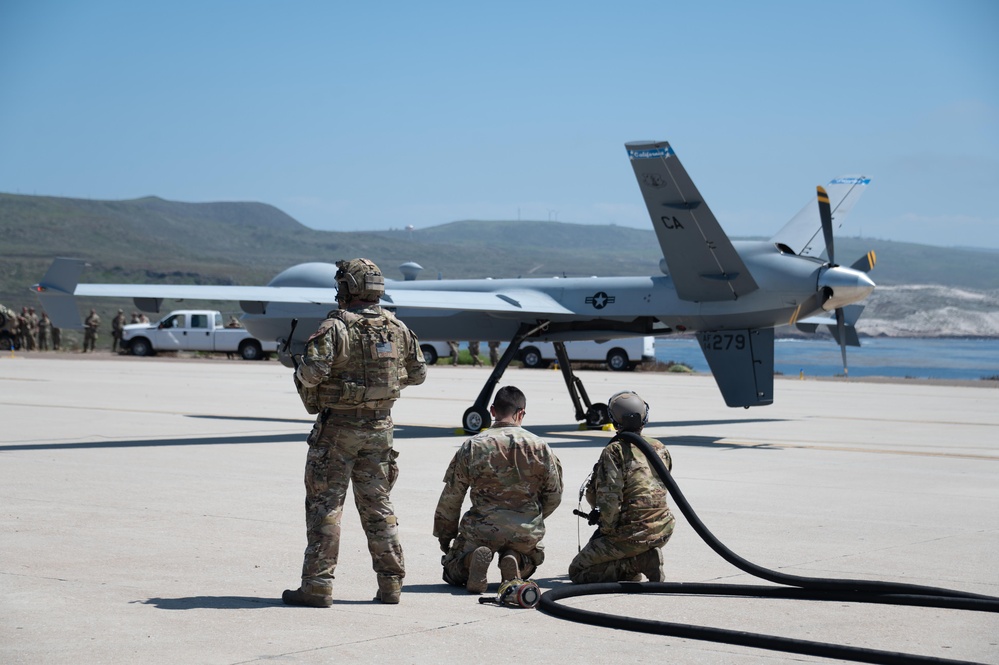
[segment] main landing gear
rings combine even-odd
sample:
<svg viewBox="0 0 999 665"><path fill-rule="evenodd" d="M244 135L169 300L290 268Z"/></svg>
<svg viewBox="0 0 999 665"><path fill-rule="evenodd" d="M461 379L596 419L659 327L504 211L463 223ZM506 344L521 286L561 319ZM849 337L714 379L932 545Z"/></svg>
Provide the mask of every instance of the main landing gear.
<svg viewBox="0 0 999 665"><path fill-rule="evenodd" d="M462 419L462 427L467 434L474 434L491 426L491 419L488 408L488 404L500 379L511 361L517 357L520 346L526 339L547 327L547 322L533 328L523 325L508 346L489 376L473 405L466 410ZM591 403L582 382L572 371L569 359L563 342L553 342L558 363L574 406L576 421L585 421L588 429L599 429L610 422L608 406L603 403Z"/></svg>

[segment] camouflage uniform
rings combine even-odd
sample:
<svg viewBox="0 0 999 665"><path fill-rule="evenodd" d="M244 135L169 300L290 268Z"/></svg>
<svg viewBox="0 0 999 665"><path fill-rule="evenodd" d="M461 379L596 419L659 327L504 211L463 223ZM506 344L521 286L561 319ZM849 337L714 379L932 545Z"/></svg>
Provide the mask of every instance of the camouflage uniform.
<svg viewBox="0 0 999 665"><path fill-rule="evenodd" d="M448 552L442 557L443 580L452 585L465 586L469 576L467 556L479 547L487 547L493 552L516 553L522 578L529 578L544 559L542 540L545 533L544 520L560 505L563 488L561 463L543 439L516 425L501 421L490 428L465 441L453 458L444 477L445 486L436 509L433 534L439 539L454 539ZM471 509L458 519L466 492L470 487Z"/></svg>
<svg viewBox="0 0 999 665"><path fill-rule="evenodd" d="M489 356L491 365L495 366L499 362L500 356L499 351L500 341L488 341Z"/></svg>
<svg viewBox="0 0 999 665"><path fill-rule="evenodd" d="M457 365L459 360L459 345L457 341L447 341L450 351L451 365Z"/></svg>
<svg viewBox="0 0 999 665"><path fill-rule="evenodd" d="M27 344L26 337L28 333L28 325L24 310L22 310L22 314L18 314L15 334L17 341L17 347L22 350L30 350Z"/></svg>
<svg viewBox="0 0 999 665"><path fill-rule="evenodd" d="M39 350L49 350L49 339L51 328L51 323L47 313L43 313L39 322L37 336L38 346Z"/></svg>
<svg viewBox="0 0 999 665"><path fill-rule="evenodd" d="M121 344L121 340L123 335L123 329L126 324L126 318L123 312L123 310L119 309L117 315L112 321L112 345L111 349L112 353L116 352Z"/></svg>
<svg viewBox="0 0 999 665"><path fill-rule="evenodd" d="M480 344L479 341L469 341L468 346L473 366L481 366L482 363L479 357Z"/></svg>
<svg viewBox="0 0 999 665"><path fill-rule="evenodd" d="M668 492L640 449L614 438L603 450L586 487L587 501L600 511L598 531L574 558L569 567L569 577L575 583L598 583L635 579L642 572L638 558L645 553L665 545L673 532L675 520L667 504ZM658 453L667 468L672 469L671 457L667 449L656 439L643 436Z"/></svg>
<svg viewBox="0 0 999 665"><path fill-rule="evenodd" d="M371 302L362 307L333 311L306 343L306 353L296 372L296 384L309 413L320 413L309 437L309 451L305 470L307 541L303 565L301 590L312 595L330 596L339 553L341 516L348 486L353 482L353 496L366 534L374 571L378 574L380 590L386 580L399 585L405 574L403 553L398 535L397 521L389 495L398 475L397 453L392 446L393 423L389 412L402 387L424 383L427 368L416 336L392 314Z"/></svg>
<svg viewBox="0 0 999 665"><path fill-rule="evenodd" d="M29 350L37 350L37 341L39 321L39 317L35 312L34 308L28 308L27 320L28 324L27 339Z"/></svg>
<svg viewBox="0 0 999 665"><path fill-rule="evenodd" d="M84 322L85 328L83 350L84 354L88 349L93 352L95 348L97 338L97 334L100 324L100 318L93 309Z"/></svg>

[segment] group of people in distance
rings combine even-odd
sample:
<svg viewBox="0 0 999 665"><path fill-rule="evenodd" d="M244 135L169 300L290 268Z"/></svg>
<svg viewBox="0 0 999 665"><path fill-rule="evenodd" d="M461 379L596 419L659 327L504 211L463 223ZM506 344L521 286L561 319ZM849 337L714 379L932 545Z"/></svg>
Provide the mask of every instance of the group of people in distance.
<svg viewBox="0 0 999 665"><path fill-rule="evenodd" d="M391 408L403 388L423 383L428 371L416 336L392 313L378 306L385 280L376 265L365 258L337 262L336 284L338 306L307 341L304 354L294 356L296 386L307 411L318 416L311 432L305 473L307 541L300 586L281 595L284 604L328 608L333 598L332 584L338 559L342 510L351 483L379 586L375 599L388 604L400 603L405 564L390 492L398 476L397 451L393 448ZM486 592L489 570L496 558L503 582L529 578L544 560L545 519L559 506L564 489L560 462L544 440L523 428L527 405L524 393L512 385L499 389L490 408L494 425L464 441L450 462L434 518L433 534L441 546L443 580L477 594ZM589 521L599 528L569 565L569 578L576 583L619 581L663 581L662 548L673 533L674 519L667 503L667 490L648 460L626 433L640 434L648 420L649 406L637 393L626 391L613 395L607 404L618 433L602 451L584 490L592 509ZM658 440L642 437L668 469L672 467L669 453ZM460 516L465 493L470 494L471 508Z"/></svg>

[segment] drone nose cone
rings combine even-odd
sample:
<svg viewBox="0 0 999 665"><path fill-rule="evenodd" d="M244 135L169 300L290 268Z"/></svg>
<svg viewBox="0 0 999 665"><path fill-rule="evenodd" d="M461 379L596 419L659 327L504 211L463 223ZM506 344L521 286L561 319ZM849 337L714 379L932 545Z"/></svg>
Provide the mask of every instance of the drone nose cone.
<svg viewBox="0 0 999 665"><path fill-rule="evenodd" d="M850 268L839 266L833 266L825 270L819 279L819 288L832 294L823 305L824 309L828 311L863 300L874 290L875 284L866 273Z"/></svg>

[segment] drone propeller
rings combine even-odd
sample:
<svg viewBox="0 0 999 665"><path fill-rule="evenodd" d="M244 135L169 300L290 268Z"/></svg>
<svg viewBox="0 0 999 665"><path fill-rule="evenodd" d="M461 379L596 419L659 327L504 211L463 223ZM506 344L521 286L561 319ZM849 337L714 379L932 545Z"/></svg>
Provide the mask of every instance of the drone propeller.
<svg viewBox="0 0 999 665"><path fill-rule="evenodd" d="M865 273L869 272L876 264L876 253L872 250L852 264L851 268Z"/></svg>
<svg viewBox="0 0 999 665"><path fill-rule="evenodd" d="M834 251L834 245L831 210L828 194L823 187L817 186L817 194L820 218L830 266L835 266ZM836 318L837 338L839 340L844 369L844 375L848 375L848 370L846 356L846 340L844 314L842 308L836 308L835 313ZM867 255L872 259L868 262L873 266L873 251Z"/></svg>

